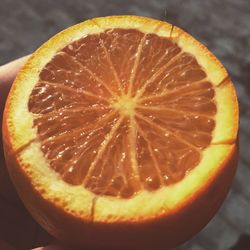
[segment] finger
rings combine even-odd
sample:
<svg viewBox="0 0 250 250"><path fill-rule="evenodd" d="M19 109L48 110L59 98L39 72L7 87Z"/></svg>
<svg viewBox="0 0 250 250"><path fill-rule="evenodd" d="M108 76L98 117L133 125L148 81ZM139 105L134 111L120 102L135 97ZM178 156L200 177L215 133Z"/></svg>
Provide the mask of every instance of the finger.
<svg viewBox="0 0 250 250"><path fill-rule="evenodd" d="M79 250L79 249L67 247L57 244L55 244L51 245L42 247L35 248L31 250Z"/></svg>
<svg viewBox="0 0 250 250"><path fill-rule="evenodd" d="M50 245L48 246L35 248L31 250L65 250L67 249L63 247L58 245Z"/></svg>
<svg viewBox="0 0 250 250"><path fill-rule="evenodd" d="M29 57L31 55L27 55L27 56L22 57L4 65L0 66L0 91L1 95L0 98L0 115L2 119L2 114L5 102L11 86L18 72L25 63Z"/></svg>
<svg viewBox="0 0 250 250"><path fill-rule="evenodd" d="M18 72L22 67L25 63L29 57L31 55L27 55L27 56L22 57L6 64L1 66L0 67L0 83L3 84L11 84L14 80Z"/></svg>

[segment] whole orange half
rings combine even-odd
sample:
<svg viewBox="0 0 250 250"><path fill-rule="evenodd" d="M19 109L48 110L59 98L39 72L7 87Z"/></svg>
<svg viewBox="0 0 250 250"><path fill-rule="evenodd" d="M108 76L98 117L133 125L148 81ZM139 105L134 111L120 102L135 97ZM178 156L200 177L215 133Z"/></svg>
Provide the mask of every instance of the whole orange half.
<svg viewBox="0 0 250 250"><path fill-rule="evenodd" d="M11 178L23 202L32 215L46 230L57 238L71 245L105 249L168 249L176 246L189 239L203 227L213 216L223 201L228 191L237 166L238 103L234 87L225 69L215 56L205 47L184 31L168 23L148 18L132 16L112 16L92 19L71 27L55 36L39 48L31 57L18 75L10 92L5 109L3 127L5 156Z"/></svg>

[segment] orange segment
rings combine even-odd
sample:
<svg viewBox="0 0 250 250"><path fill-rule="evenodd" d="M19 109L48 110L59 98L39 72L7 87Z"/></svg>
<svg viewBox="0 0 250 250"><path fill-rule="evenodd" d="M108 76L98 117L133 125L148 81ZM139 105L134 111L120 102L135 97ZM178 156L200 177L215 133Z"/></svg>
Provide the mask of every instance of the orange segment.
<svg viewBox="0 0 250 250"><path fill-rule="evenodd" d="M137 52L139 46L142 40L143 34L132 29L131 30L125 29L112 29L104 32L100 34L101 43L103 47L104 46L109 59L109 64L110 68L109 70L113 71L114 78L120 83L122 93L128 89L129 82L131 81L130 76L132 77L131 72L136 70L136 65L135 61L136 61L138 57Z"/></svg>
<svg viewBox="0 0 250 250"><path fill-rule="evenodd" d="M34 54L17 77L6 105L3 128L5 139L4 143L9 171L22 199L35 218L51 233L61 239L75 245L85 245L93 247L140 248L159 246L173 247L192 236L207 222L219 207L229 188L236 166L236 142L238 127L238 105L234 88L223 66L206 48L180 29L160 21L140 17L120 16L93 19L72 27L51 39ZM102 232L106 232L107 237L103 237ZM98 241L92 241L90 235ZM136 237L135 241L128 240ZM198 220L193 222L194 216Z"/></svg>

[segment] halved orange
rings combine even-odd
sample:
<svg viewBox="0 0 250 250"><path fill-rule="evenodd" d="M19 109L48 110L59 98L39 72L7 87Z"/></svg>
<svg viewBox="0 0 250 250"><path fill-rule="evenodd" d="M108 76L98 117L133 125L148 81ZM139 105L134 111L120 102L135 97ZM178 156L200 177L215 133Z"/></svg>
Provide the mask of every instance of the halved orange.
<svg viewBox="0 0 250 250"><path fill-rule="evenodd" d="M221 204L230 186L237 164L238 105L235 90L225 69L215 56L191 36L173 25L148 18L131 16L114 16L93 19L74 26L56 35L35 52L17 76L8 98L5 110L3 128L6 159L10 175L22 200L35 219L50 233L64 242L78 246L124 249L166 249L176 246L193 236L209 221Z"/></svg>

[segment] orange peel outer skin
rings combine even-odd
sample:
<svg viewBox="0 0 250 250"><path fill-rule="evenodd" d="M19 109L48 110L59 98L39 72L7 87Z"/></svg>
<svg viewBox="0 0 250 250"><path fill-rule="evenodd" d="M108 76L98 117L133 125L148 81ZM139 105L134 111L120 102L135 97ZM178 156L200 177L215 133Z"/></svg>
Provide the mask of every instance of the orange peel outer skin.
<svg viewBox="0 0 250 250"><path fill-rule="evenodd" d="M31 182L31 178L28 173L24 171L27 163L23 162L14 150L15 146L12 139L11 129L8 125L7 119L11 103L8 99L5 109L3 120L3 140L6 162L10 176L19 195L26 207L35 219L41 225L52 235L66 244L77 246L83 246L92 248L109 249L170 249L181 244L192 237L204 227L215 214L227 195L229 189L237 167L238 155L238 143L233 145L231 150L211 178L208 178L201 188L197 189L193 195L185 199L180 205L175 207L170 213L161 215L152 219L146 220L146 219L129 222L116 221L115 223L101 222L81 219L76 215L66 212L63 208L48 200L44 199L42 193L35 189ZM238 120L234 122L237 129Z"/></svg>

